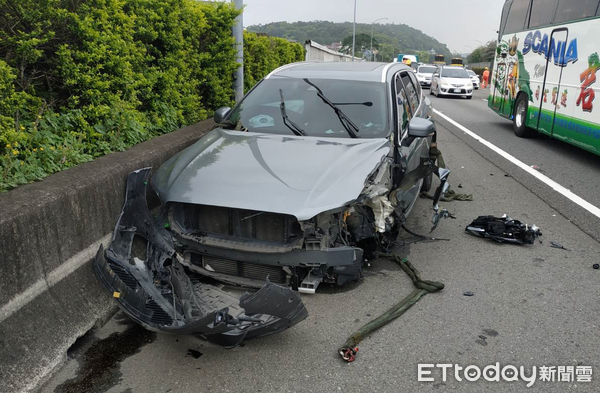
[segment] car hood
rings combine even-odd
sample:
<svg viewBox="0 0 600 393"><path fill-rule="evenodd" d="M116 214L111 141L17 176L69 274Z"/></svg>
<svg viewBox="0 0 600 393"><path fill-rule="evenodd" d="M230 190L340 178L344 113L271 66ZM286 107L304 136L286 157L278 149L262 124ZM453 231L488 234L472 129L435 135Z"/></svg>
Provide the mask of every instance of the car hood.
<svg viewBox="0 0 600 393"><path fill-rule="evenodd" d="M363 189L367 178L378 166L390 150L390 143L386 138L375 139L327 138L278 135L215 129L192 145L165 162L155 174L152 183L163 203L176 202L199 204L289 214L300 220L306 220L324 211L340 207L357 198Z"/></svg>

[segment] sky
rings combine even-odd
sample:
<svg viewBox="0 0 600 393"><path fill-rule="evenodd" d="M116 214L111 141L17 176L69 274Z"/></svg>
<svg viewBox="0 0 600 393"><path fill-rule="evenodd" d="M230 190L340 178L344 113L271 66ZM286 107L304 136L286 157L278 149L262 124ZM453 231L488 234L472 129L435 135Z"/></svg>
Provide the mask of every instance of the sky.
<svg viewBox="0 0 600 393"><path fill-rule="evenodd" d="M356 23L370 23L382 17L377 23L403 23L420 30L448 46L451 51L459 53L469 53L474 49L495 38L499 26L501 10L505 0L356 0L357 4ZM336 22L353 21L354 0L244 0L244 26L282 21L288 22L322 20Z"/></svg>

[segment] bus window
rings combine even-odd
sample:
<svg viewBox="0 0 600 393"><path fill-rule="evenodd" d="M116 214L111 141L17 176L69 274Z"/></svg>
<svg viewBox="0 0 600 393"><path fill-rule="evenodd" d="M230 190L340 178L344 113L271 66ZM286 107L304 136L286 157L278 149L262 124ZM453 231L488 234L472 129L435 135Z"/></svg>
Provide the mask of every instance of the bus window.
<svg viewBox="0 0 600 393"><path fill-rule="evenodd" d="M598 0L560 0L559 3L554 22L556 23L567 22L590 17L595 16L598 5Z"/></svg>
<svg viewBox="0 0 600 393"><path fill-rule="evenodd" d="M514 0L510 9L504 32L505 34L518 32L524 30L527 15L529 10L530 0Z"/></svg>
<svg viewBox="0 0 600 393"><path fill-rule="evenodd" d="M529 26L531 28L535 28L552 24L555 12L558 4L558 0L533 0L532 5L530 21Z"/></svg>
<svg viewBox="0 0 600 393"><path fill-rule="evenodd" d="M498 33L498 40L499 42L501 38L504 33L505 26L506 24L507 18L511 3L511 1L506 1L503 7L502 12L500 26Z"/></svg>

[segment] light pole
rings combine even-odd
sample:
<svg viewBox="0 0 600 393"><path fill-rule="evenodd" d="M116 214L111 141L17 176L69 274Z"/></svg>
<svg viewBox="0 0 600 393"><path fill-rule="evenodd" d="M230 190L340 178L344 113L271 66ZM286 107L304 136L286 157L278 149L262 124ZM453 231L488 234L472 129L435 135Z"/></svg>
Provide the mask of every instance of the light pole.
<svg viewBox="0 0 600 393"><path fill-rule="evenodd" d="M371 61L375 61L372 59L374 58L373 51L373 33L374 23L381 20L386 20L389 18L385 17L381 17L383 18L379 18L371 22L371 32L370 43L370 47Z"/></svg>
<svg viewBox="0 0 600 393"><path fill-rule="evenodd" d="M234 89L235 101L236 103L240 102L243 97L244 89L244 69L243 62L244 64L243 51L243 0L231 0L236 9L240 11L240 15L237 16L233 27L233 35L235 39L236 55L236 62L239 63L235 73L234 82Z"/></svg>
<svg viewBox="0 0 600 393"><path fill-rule="evenodd" d="M352 53L352 61L354 61L355 51L355 39L356 33L355 35L356 29L355 27L356 23L356 14L357 4L357 0L354 0L354 13L353 26Z"/></svg>

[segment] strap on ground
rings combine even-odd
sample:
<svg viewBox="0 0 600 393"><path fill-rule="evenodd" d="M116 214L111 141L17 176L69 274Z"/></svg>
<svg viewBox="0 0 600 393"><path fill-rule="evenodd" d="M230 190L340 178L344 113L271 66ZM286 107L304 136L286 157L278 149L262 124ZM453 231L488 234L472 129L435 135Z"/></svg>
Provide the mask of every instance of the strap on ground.
<svg viewBox="0 0 600 393"><path fill-rule="evenodd" d="M472 194L468 194L456 193L454 190L450 189L440 198L440 201L447 202L454 201L452 200L463 201L473 201L473 196ZM421 197L430 199L434 199L433 196L423 192L422 194L421 192Z"/></svg>
<svg viewBox="0 0 600 393"><path fill-rule="evenodd" d="M386 257L398 264L402 269L411 279L416 288L406 297L379 316L365 324L350 336L338 351L343 360L351 363L355 360L358 350L358 345L362 340L366 336L397 318L428 293L438 292L444 288L443 283L421 279L419 273L409 261L396 255L386 255Z"/></svg>

